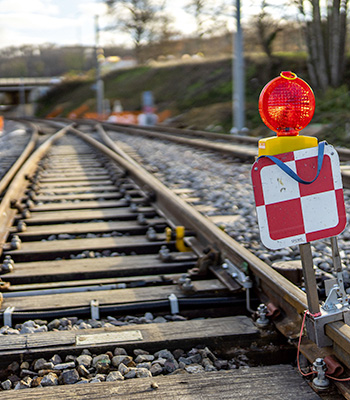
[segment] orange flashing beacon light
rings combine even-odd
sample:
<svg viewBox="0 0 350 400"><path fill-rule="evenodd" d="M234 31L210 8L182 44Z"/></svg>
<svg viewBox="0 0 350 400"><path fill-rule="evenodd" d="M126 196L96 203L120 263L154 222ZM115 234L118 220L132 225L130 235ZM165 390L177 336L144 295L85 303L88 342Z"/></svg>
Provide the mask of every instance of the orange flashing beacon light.
<svg viewBox="0 0 350 400"><path fill-rule="evenodd" d="M294 73L289 71L284 71L276 78L270 81L263 89L259 98L259 111L262 119L266 126L277 133L277 137L270 137L259 140L258 151L258 155L274 155L318 146L318 141L316 137L303 136L299 135L299 131L303 129L308 125L312 118L315 110L315 98L312 90L309 85Z"/></svg>

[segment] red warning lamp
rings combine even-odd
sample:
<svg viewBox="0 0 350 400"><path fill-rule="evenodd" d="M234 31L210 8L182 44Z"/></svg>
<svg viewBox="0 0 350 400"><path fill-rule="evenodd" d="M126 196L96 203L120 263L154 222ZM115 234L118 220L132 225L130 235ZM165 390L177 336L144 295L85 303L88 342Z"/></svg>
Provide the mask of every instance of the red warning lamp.
<svg viewBox="0 0 350 400"><path fill-rule="evenodd" d="M289 71L284 71L276 78L269 82L263 89L259 98L259 111L262 119L266 126L277 133L277 136L297 136L300 130L304 129L308 125L312 118L315 110L315 98L312 90L309 85L294 73Z"/></svg>

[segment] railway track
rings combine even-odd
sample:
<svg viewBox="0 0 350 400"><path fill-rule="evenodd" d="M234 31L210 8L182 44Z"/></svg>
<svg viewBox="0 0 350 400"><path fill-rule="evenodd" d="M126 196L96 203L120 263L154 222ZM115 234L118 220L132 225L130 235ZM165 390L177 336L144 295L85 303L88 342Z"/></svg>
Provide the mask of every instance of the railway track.
<svg viewBox="0 0 350 400"><path fill-rule="evenodd" d="M66 398L85 396L90 390L91 398L108 398L115 394L132 398L162 397L167 389L181 392L184 379L190 387L183 396L193 396L199 389L204 391L204 398L250 398L244 388L243 370L228 369L218 372L220 362L228 368L228 363L222 360L247 354L251 359L250 378L253 376L266 398L286 398L286 390L291 393L289 398L319 398L288 364L259 368L261 360L269 358L272 365L295 359L295 348L277 332L282 332L292 342L297 343L303 312L307 307L305 293L239 244L155 179L112 142L100 127L99 133L109 148L70 125L61 129L40 146L25 163L1 201L2 279L3 297L0 313L6 326L14 328L30 318L34 330L47 325L39 321L90 319L91 324L104 318L113 323L82 332L81 329L44 331L0 336L0 363L3 368L2 382L8 381L9 376L17 376L20 363L28 363L21 369L21 380L11 382L11 387L29 387L34 379L36 384L51 373L65 383L68 376L76 375L75 383L91 380L91 374L99 371L106 380L107 372L119 371L123 379L127 373L143 374L150 379L143 383L125 382L115 392L115 383L105 382L91 395L91 389L75 386L69 390L62 387L23 393L25 399L40 394L47 399L60 394ZM181 349L187 360L180 371L216 371L201 378L197 374L175 375L174 363L162 361L139 368L135 362L140 347L153 357L179 363L179 358L164 351ZM335 346L321 351L335 354L348 367L348 348L345 323L336 322L327 325L327 334L334 340ZM98 362L85 375L66 371L77 371L77 358L84 349L99 355L112 350L105 370ZM263 310L258 317L258 327L250 317L260 302L273 304L271 315L277 330L264 317ZM122 348L135 356L123 376L120 365L112 358L117 356L116 348ZM320 349L304 340L300 351L312 362ZM59 352L74 363L64 368L48 360ZM164 374L174 372L170 377L139 371L158 364ZM33 362L43 357L47 363L42 369L33 370ZM242 383L235 395L231 386L239 375ZM347 383L336 383L344 396L348 396ZM159 323L153 323L149 313L157 315ZM128 325L126 315L137 324ZM197 363L187 359L197 354ZM284 375L283 385L278 374Z"/></svg>
<svg viewBox="0 0 350 400"><path fill-rule="evenodd" d="M103 123L103 128L113 131L123 132L128 134L139 135L172 141L212 151L218 152L226 156L236 157L244 161L248 161L253 162L257 156L258 142L259 138L255 137L235 135L231 135L202 131L197 131L180 129L169 127L149 127L145 126L141 127L135 126L132 127L123 125L118 125ZM336 148L342 163L342 174L344 187L350 188L350 167L347 165L350 160L350 150L346 148ZM307 135L307 132L303 134Z"/></svg>
<svg viewBox="0 0 350 400"><path fill-rule="evenodd" d="M8 132L0 137L1 149L0 180L0 196L2 195L17 172L26 159L33 150L38 139L38 132L35 126L29 123L24 123L25 130L22 125L14 124Z"/></svg>
<svg viewBox="0 0 350 400"><path fill-rule="evenodd" d="M230 135L204 131L188 130L162 126L149 127L147 126L135 126L120 124L104 123L100 125L108 131L115 132L120 132L135 136L141 136L169 141L219 153L224 156L236 158L245 161L252 162L256 159L257 155L258 144L259 138L255 137L236 135ZM350 167L347 165L350 160L350 150L346 148L336 148L342 164L341 167L344 187L350 188ZM81 121L78 120L77 123L93 125L97 122L87 120ZM61 119L62 123L67 123L67 119ZM306 131L305 135L309 134Z"/></svg>

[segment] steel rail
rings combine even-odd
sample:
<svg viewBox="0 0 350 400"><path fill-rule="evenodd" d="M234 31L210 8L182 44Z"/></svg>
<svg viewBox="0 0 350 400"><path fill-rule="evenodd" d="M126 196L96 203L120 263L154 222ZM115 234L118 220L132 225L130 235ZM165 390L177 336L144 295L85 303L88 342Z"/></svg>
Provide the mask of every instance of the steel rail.
<svg viewBox="0 0 350 400"><path fill-rule="evenodd" d="M222 258L227 258L237 266L247 263L250 270L260 280L260 287L276 305L282 308L288 315L292 315L300 321L300 317L307 308L307 302L305 293L261 260L255 256L218 228L209 220L183 201L150 174L142 169L136 162L130 162L130 160L120 148L117 155L115 145L111 139L108 145L114 148L114 150L109 149L94 139L71 126L69 130L73 132L114 160L127 170L130 174L142 188L155 194L159 209L172 217L174 225L184 225L189 229L198 232L198 239L206 243L212 243L215 248L220 251ZM340 322L327 324L328 335L335 338L344 337L341 333L344 323ZM337 350L337 354L350 368L350 360L346 360ZM350 336L346 340L348 349L350 349ZM293 333L294 337L297 327L295 326ZM56 121L56 126L60 125Z"/></svg>
<svg viewBox="0 0 350 400"><path fill-rule="evenodd" d="M257 146L259 138L255 137L228 134L197 130L177 128L161 125L156 125L150 126L129 124L113 123L102 121L101 124L109 129L121 131L121 129L126 128L136 129L153 132L157 132L165 134L179 135L184 137L189 136L200 137L212 140L222 140L226 142L240 143L244 144ZM78 119L70 120L66 118L54 118L51 120L66 123L74 122L79 125L87 124L94 125L99 122L97 120L87 119Z"/></svg>
<svg viewBox="0 0 350 400"><path fill-rule="evenodd" d="M111 139L107 140L109 148L86 134L70 126L66 126L46 141L28 160L21 169L12 183L0 206L0 226L6 233L0 232L5 237L15 212L9 208L11 199L19 199L24 193L26 176L31 176L36 167L36 163L42 158L53 143L67 132L73 133L119 164L136 182L144 191L154 195L159 212L167 215L174 226L183 225L188 229L196 232L196 239L204 246L210 244L214 250L219 251L222 259L228 259L239 268L245 262L257 280L257 286L261 291L261 296L269 299L289 316L297 320L297 324L291 330L290 337L295 338L295 331L300 328L301 316L307 308L307 302L305 293L261 260L255 256L220 229L208 219L197 211L167 188L152 175L140 167L135 161L131 162L122 150L116 147ZM326 333L334 342L333 351L344 364L350 367L350 328L342 322L336 322L326 325ZM99 128L101 134L107 136L103 131ZM0 235L1 240L3 245L3 239Z"/></svg>
<svg viewBox="0 0 350 400"><path fill-rule="evenodd" d="M231 143L209 142L208 140L189 138L187 137L170 135L163 133L146 130L138 128L130 128L125 126L121 127L120 126L116 127L111 124L102 123L102 125L108 129L130 134L156 138L163 140L169 140L178 143L197 147L208 150L215 151L231 156L240 158L246 161L253 161L257 155L257 147L256 149L251 146L243 145L242 144L236 145Z"/></svg>
<svg viewBox="0 0 350 400"><path fill-rule="evenodd" d="M250 145L258 143L255 138L242 137L238 136L233 137L222 134L212 134L209 132L201 132L195 131L198 137L203 136L203 134L208 133L206 139L200 138L190 138L183 135L179 136L170 135L166 133L167 128L154 127L145 129L145 127L132 127L124 125L117 125L104 122L98 123L105 128L118 132L129 134L157 138L161 140L168 140L177 143L196 147L211 151L215 151L230 156L239 158L245 161L254 161L257 155L257 148ZM95 125L99 121L91 120L75 120L74 123L81 125L87 124L90 125ZM61 118L48 121L51 125L64 123L66 124L72 121ZM211 142L207 139L220 139L230 143ZM185 131L190 135L193 131ZM236 145L230 142L238 143Z"/></svg>
<svg viewBox="0 0 350 400"><path fill-rule="evenodd" d="M110 138L100 130L110 149L74 128L69 129L89 143L97 147L105 154L113 159L124 168L143 189L154 194L160 211L168 215L173 222L174 226L179 225L183 225L190 230L197 232L197 239L206 244L211 243L214 248L220 251L222 258L227 258L238 266L247 263L252 272L260 279L264 281L267 286L283 299L295 308L300 315L307 306L305 293L298 288L280 274L250 252L221 230L206 217L201 214L180 198L172 191L166 187L157 179L152 175L140 167L135 161L131 163L128 156L124 153L122 149L118 148Z"/></svg>
<svg viewBox="0 0 350 400"><path fill-rule="evenodd" d="M131 127L124 125L116 125L104 123L100 125L108 129L134 135L140 135L148 137L154 137L163 140L169 140L178 143L202 148L206 150L218 152L252 162L256 159L258 149L251 146L245 145L248 143L258 145L258 138L249 137L249 141L247 137L233 136L235 137L222 134L216 134L208 132L196 131L183 131L182 136L168 135L175 129L177 135L178 135L181 130L173 128L147 127ZM342 166L341 171L343 179L344 188L350 188L350 168L346 166ZM350 149L340 148L336 148L341 161L350 161ZM209 139L216 139L218 138L231 142L236 142L240 140L243 144L237 144L237 145L221 143L214 143L206 140ZM201 136L205 136L205 139L193 139L184 137L184 132L188 135Z"/></svg>
<svg viewBox="0 0 350 400"><path fill-rule="evenodd" d="M114 124L103 122L103 126L107 127L112 130L117 130L116 127L119 127L119 130L124 130L126 133L129 128L133 129L142 130L148 132L157 132L167 137L170 136L167 134L178 135L185 138L188 136L200 137L209 140L220 140L224 142L230 143L234 143L253 146L257 148L260 137L232 135L227 134L210 132L176 128L156 125L157 126L143 126L119 124ZM350 149L342 147L337 147L336 149L340 157L341 161L350 161ZM272 138L275 135L271 135ZM219 149L220 152L220 146Z"/></svg>
<svg viewBox="0 0 350 400"><path fill-rule="evenodd" d="M16 161L7 172L0 182L0 195L2 195L16 174L19 169L23 164L32 152L35 147L38 137L38 131L34 124L26 122L30 127L32 131L31 137L27 145L24 150L21 154Z"/></svg>
<svg viewBox="0 0 350 400"><path fill-rule="evenodd" d="M146 137L155 137L164 140L168 140L187 145L199 147L211 151L215 151L219 152L248 161L254 161L257 156L258 148L258 142L260 138L256 137L233 135L226 134L169 127L157 125L155 126L144 126L120 124L116 124L105 122L99 122L104 128L118 132L129 133L135 135L142 135ZM52 125L62 123L66 124L70 123L94 125L99 121L87 119L85 120L78 119L73 121L63 118L56 118L49 121L45 120L40 121L50 122ZM345 162L350 160L350 149L340 147L336 148L341 161ZM350 187L350 177L345 176L344 180L346 187ZM200 139L192 139L187 136L192 136L202 138ZM221 140L221 143L213 143L212 140Z"/></svg>
<svg viewBox="0 0 350 400"><path fill-rule="evenodd" d="M187 136L202 137L213 140L222 140L228 142L240 143L244 144L253 145L257 146L258 141L260 138L249 136L245 136L228 134L213 132L197 130L177 128L166 126L157 125L151 126L124 124L117 123L115 124L104 122L103 125L108 127L115 126L121 128L125 128L140 129L148 131L158 132L167 134L169 133L182 136Z"/></svg>
<svg viewBox="0 0 350 400"><path fill-rule="evenodd" d="M297 324L296 329L299 334L301 316L308 307L305 293L300 289L238 243L209 220L173 193L149 173L138 167L136 162L113 142L100 125L98 129L107 146L117 153L114 157L118 158L120 163L120 157L124 157L123 167L127 168L130 174L142 184L148 186L155 193L160 209L172 215L176 223L181 223L199 233L200 239L207 243L213 243L214 247L220 251L222 258L227 258L237 266L241 266L244 262L248 264L250 271L260 280L260 287L267 297L294 319L297 317ZM334 342L334 351L338 358L350 368L350 327L343 322L334 322L326 325L326 333ZM295 338L295 330L291 329L291 336Z"/></svg>
<svg viewBox="0 0 350 400"><path fill-rule="evenodd" d="M184 137L189 136L200 137L211 140L220 140L224 142L231 142L249 145L258 146L258 141L262 138L260 137L244 136L210 132L186 129L182 129L164 126L154 125L156 126L139 126L135 125L115 124L108 124L108 128L113 129L113 126L117 126L121 128L128 128L128 127L152 132L160 132L164 134L172 134L179 135ZM342 161L350 161L350 149L342 147L337 147L336 149ZM102 124L107 126L107 122ZM272 133L271 137L275 136Z"/></svg>

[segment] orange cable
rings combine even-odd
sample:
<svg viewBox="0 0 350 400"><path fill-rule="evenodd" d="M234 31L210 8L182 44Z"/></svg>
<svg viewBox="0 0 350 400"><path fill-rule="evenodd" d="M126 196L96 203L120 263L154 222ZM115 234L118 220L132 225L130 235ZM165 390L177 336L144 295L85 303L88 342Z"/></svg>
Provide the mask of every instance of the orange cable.
<svg viewBox="0 0 350 400"><path fill-rule="evenodd" d="M314 371L312 371L308 373L303 373L300 366L299 355L300 357L300 348L302 336L303 331L306 318L307 313L308 314L314 317L321 315L321 313L313 314L312 314L307 310L305 310L305 311L302 322L301 329L299 337L297 352L297 363L298 369L301 375L305 377L312 375L317 373ZM330 375L326 374L327 377L333 380L342 382L349 381L350 381L350 377L346 378L339 378L333 377Z"/></svg>
<svg viewBox="0 0 350 400"><path fill-rule="evenodd" d="M306 373L302 372L300 365L299 357L300 355L300 348L302 336L303 331L306 317L307 313L310 311L306 310L305 311L302 322L301 329L299 337L298 345L297 350L297 363L298 369L301 375L305 377L317 373L314 371L310 371L312 372Z"/></svg>

